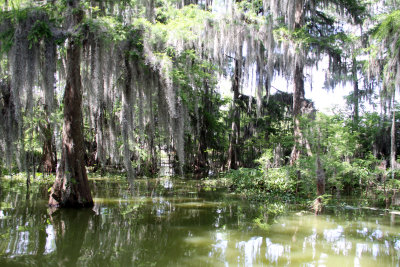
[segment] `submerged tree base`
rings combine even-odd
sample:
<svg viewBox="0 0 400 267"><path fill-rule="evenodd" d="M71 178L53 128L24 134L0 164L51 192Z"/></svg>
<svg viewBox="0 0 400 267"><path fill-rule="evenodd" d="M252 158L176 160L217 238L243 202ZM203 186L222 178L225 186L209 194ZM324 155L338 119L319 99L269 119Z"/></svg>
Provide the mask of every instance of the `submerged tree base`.
<svg viewBox="0 0 400 267"><path fill-rule="evenodd" d="M49 201L49 207L56 207L79 208L93 207L94 204L91 195L90 189L86 172L84 167L83 171L79 173L74 173L76 178L69 177L70 174L61 172L58 173L55 181L53 187L52 185Z"/></svg>
<svg viewBox="0 0 400 267"><path fill-rule="evenodd" d="M52 193L49 202L49 207L58 208L90 208L94 206L93 200L87 200L78 196L71 197L64 199L58 195L54 193Z"/></svg>

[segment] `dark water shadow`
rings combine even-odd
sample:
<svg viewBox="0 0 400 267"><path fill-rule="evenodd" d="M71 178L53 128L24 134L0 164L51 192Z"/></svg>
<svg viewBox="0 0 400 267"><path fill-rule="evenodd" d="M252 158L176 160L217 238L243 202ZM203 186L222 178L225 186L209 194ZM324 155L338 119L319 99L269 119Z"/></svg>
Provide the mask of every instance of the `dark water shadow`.
<svg viewBox="0 0 400 267"><path fill-rule="evenodd" d="M90 220L96 215L91 209L60 209L50 214L50 220L54 227L56 248L56 265L61 266L76 266L79 258L80 258L82 246L85 240L86 234Z"/></svg>

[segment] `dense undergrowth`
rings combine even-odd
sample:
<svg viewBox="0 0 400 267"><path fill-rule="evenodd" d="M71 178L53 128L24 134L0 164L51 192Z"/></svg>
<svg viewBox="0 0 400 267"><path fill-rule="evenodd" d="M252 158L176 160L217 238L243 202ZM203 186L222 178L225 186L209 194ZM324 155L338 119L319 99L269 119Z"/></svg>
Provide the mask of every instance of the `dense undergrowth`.
<svg viewBox="0 0 400 267"><path fill-rule="evenodd" d="M315 200L320 197L323 205L345 206L349 205L353 206L364 207L371 206L381 208L391 208L395 209L399 207L393 204L396 192L398 192L400 185L399 181L395 179L372 183L359 185L357 190L350 191L349 193L344 190L337 190L337 183L328 182L326 194L318 197L313 189L316 185L315 177L308 177L304 176L302 180L297 179L295 168L291 167L282 167L280 168L272 168L267 170L243 168L236 170L232 170L226 173L230 190L252 201L264 203L271 203L296 204L294 206L314 210ZM342 188L346 187L341 185Z"/></svg>
<svg viewBox="0 0 400 267"><path fill-rule="evenodd" d="M229 171L226 175L231 181L230 190L247 197L250 199L258 201L276 201L289 202L293 203L295 201L296 183L292 177L288 168L276 168L270 169L266 172L259 169L241 168L241 169Z"/></svg>

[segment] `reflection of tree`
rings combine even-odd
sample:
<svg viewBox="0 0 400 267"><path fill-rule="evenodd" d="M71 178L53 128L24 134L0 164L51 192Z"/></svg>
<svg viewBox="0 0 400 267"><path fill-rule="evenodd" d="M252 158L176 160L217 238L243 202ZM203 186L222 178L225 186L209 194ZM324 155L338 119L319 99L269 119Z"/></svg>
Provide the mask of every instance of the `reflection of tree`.
<svg viewBox="0 0 400 267"><path fill-rule="evenodd" d="M25 261L30 263L26 265L37 266L43 265L45 255L46 237L46 207L42 201L43 197L36 193L37 187L31 187L32 193L27 193L25 184L19 184L15 181L11 182L3 180L0 186L3 194L0 194L0 208L3 217L0 221L0 266L21 266Z"/></svg>
<svg viewBox="0 0 400 267"><path fill-rule="evenodd" d="M76 266L77 261L81 254L82 245L84 241L90 218L94 215L94 211L87 209L81 210L69 209L64 210L58 210L50 216L52 224L53 224L56 236L57 258L57 262L59 266Z"/></svg>

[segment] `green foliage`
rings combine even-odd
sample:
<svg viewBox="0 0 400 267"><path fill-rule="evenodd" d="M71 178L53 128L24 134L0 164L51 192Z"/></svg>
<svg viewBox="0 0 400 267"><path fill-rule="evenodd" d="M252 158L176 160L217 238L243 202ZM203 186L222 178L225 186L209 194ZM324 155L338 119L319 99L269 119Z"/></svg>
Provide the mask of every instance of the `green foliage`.
<svg viewBox="0 0 400 267"><path fill-rule="evenodd" d="M5 32L0 32L0 43L1 41L0 48L0 55L5 55L9 52L12 47L13 43L14 32L14 28L13 27L9 27L8 30L4 31Z"/></svg>
<svg viewBox="0 0 400 267"><path fill-rule="evenodd" d="M262 169L264 172L268 172L268 171L272 164L272 162L274 155L272 149L266 149L264 153L262 154L260 158L255 161L260 164Z"/></svg>
<svg viewBox="0 0 400 267"><path fill-rule="evenodd" d="M238 170L232 170L225 175L232 180L231 188L240 193L252 199L261 201L272 200L290 201L294 200L295 184L294 180L292 178L293 176L288 168L272 168L265 172L258 169L251 169L241 168Z"/></svg>
<svg viewBox="0 0 400 267"><path fill-rule="evenodd" d="M131 36L137 37L135 33L130 31L130 27L125 26L121 21L114 17L108 16L102 16L95 18L87 18L84 23L83 26L87 28L89 32L93 33L95 37L109 42L117 42L122 41L127 39ZM134 35L130 35L131 32Z"/></svg>
<svg viewBox="0 0 400 267"><path fill-rule="evenodd" d="M270 229L270 225L275 222L275 219L280 215L287 211L287 207L285 203L279 202L266 202L266 203L258 208L258 215L253 221L254 224L259 228L265 231L267 231Z"/></svg>
<svg viewBox="0 0 400 267"><path fill-rule="evenodd" d="M25 185L26 181L27 174L24 172L22 172L15 175L8 175L10 174L5 175L1 178L2 186L7 185L11 187L12 187L12 183L16 183ZM32 179L32 175L31 178L31 186L36 186L45 185L50 187L54 182L55 178L55 175L51 174L50 175L46 175L43 173L37 172L36 175L36 179ZM23 190L27 189L24 185ZM20 189L19 187L18 189L14 189L16 190Z"/></svg>
<svg viewBox="0 0 400 267"><path fill-rule="evenodd" d="M28 35L28 39L30 43L30 49L32 46L32 44L37 43L41 40L45 40L51 38L52 36L52 34L49 26L46 22L37 20L39 21L35 21L35 22L30 31Z"/></svg>
<svg viewBox="0 0 400 267"><path fill-rule="evenodd" d="M183 7L182 9L173 8L170 6L164 6L161 13L157 13L158 21L154 24L148 24L151 29L150 41L154 44L158 44L162 43L166 44L166 47L172 45L179 48L179 45L176 44L177 40L180 43L193 41L197 39L197 31L207 19L211 18L211 13L200 9L198 6L192 5Z"/></svg>
<svg viewBox="0 0 400 267"><path fill-rule="evenodd" d="M281 148L280 163L284 164L289 156L294 143L292 129L291 105L292 95L285 93L279 92L270 96L268 102L266 97L262 101L261 114L257 114L257 106L254 100L251 102L248 96L241 96L239 103L241 115L241 132L243 132L241 151L241 158L243 165L250 168L254 168L263 163L256 160L261 157L266 150L275 150L278 146ZM231 118L227 118L228 125L231 125Z"/></svg>
<svg viewBox="0 0 400 267"><path fill-rule="evenodd" d="M382 20L380 24L375 29L373 33L373 37L382 42L386 40L388 37L392 36L399 30L400 26L400 10L394 10L394 11L388 14L382 16ZM396 44L396 48L399 48L399 41L397 41Z"/></svg>
<svg viewBox="0 0 400 267"><path fill-rule="evenodd" d="M285 25L281 25L281 26L274 30L274 35L277 40L281 42L289 42L289 41L295 44L297 48L309 46L311 43L315 43L316 39L311 35L309 33L306 27L303 27L299 29L291 30Z"/></svg>
<svg viewBox="0 0 400 267"><path fill-rule="evenodd" d="M316 157L319 156L325 176L326 188L326 192L334 197L338 194L350 195L355 196L362 194L369 194L373 199L386 198L387 195L382 188L386 188L390 195L392 191L398 185L397 180L384 183L390 176L388 170L379 167L382 161L372 154L373 147L379 138L386 126L380 122L379 114L373 113L365 113L360 119L357 132L352 124L353 120L342 113L338 113L334 115L327 115L318 113L315 119L303 118L301 122L305 134L305 138L309 140L313 156L302 156L294 168L300 172L301 179L299 184L300 194L301 197L311 199L316 195Z"/></svg>
<svg viewBox="0 0 400 267"><path fill-rule="evenodd" d="M32 1L28 0L0 0L0 7L3 8L9 8L9 7L13 10L20 9L27 5L31 4Z"/></svg>
<svg viewBox="0 0 400 267"><path fill-rule="evenodd" d="M382 82L385 93L393 92L397 85L399 77L399 56L400 40L399 36L400 16L400 10L395 10L387 14L383 14L380 19L380 23L372 30L372 36L370 57L372 64L369 62L369 69L373 72L375 76L374 78Z"/></svg>

